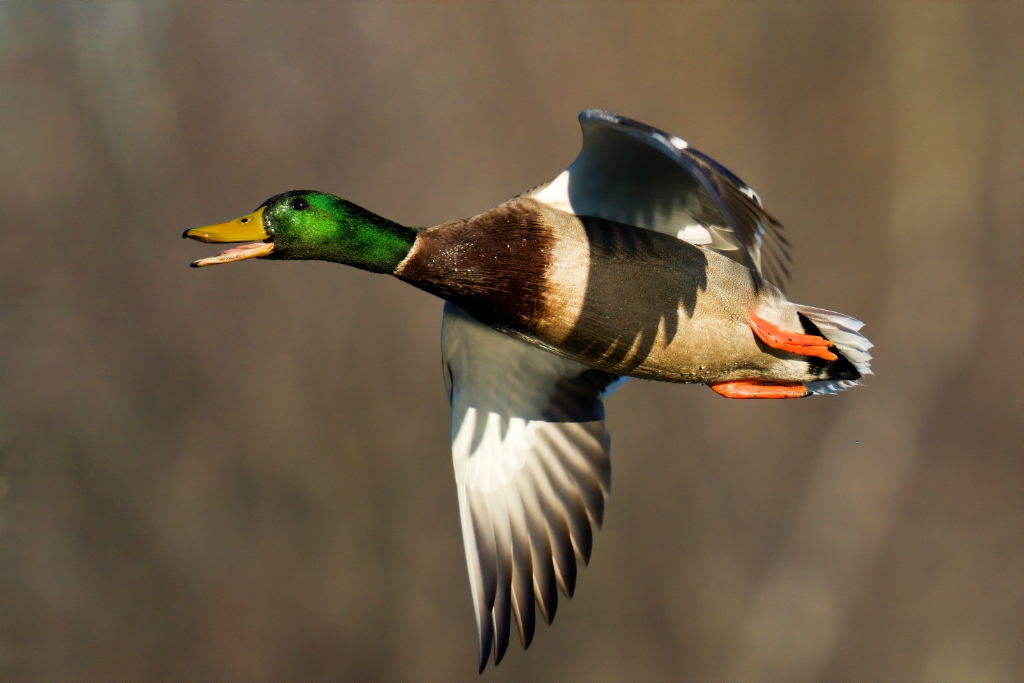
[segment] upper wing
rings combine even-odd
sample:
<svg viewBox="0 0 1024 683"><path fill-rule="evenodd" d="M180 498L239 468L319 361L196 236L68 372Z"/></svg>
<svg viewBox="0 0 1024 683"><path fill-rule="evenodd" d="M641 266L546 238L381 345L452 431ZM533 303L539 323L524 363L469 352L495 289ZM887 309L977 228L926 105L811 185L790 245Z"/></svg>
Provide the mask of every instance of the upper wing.
<svg viewBox="0 0 1024 683"><path fill-rule="evenodd" d="M531 191L528 196L570 213L600 217L669 234L696 244L704 244L748 266L756 277L763 274L779 284L788 277L788 243L781 231L781 224L764 209L756 193L726 168L677 137L631 119L592 108L579 115L584 140L580 154L569 168L548 184Z"/></svg>
<svg viewBox="0 0 1024 683"><path fill-rule="evenodd" d="M557 606L557 588L570 598L575 588L577 559L587 563L592 549L592 526L600 527L610 484L609 440L604 423L603 398L620 378L565 359L512 338L479 323L454 304L446 302L442 332L442 360L452 409L451 438L464 542L478 629L481 673L486 665L494 641L496 665L508 647L511 619L514 615L524 649L530 645L534 631L534 597L546 622L553 620Z"/></svg>

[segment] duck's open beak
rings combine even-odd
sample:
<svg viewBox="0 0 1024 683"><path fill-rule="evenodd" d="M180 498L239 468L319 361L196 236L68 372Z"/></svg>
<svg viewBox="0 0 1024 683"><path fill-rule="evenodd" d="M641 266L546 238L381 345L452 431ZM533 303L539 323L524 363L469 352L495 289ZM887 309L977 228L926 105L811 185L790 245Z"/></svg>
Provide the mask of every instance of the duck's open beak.
<svg viewBox="0 0 1024 683"><path fill-rule="evenodd" d="M236 261L269 255L274 249L274 245L263 224L263 206L255 212L226 223L194 228L184 232L183 237L203 242L216 243L250 242L250 243L231 248L215 256L194 261L191 267L199 267Z"/></svg>

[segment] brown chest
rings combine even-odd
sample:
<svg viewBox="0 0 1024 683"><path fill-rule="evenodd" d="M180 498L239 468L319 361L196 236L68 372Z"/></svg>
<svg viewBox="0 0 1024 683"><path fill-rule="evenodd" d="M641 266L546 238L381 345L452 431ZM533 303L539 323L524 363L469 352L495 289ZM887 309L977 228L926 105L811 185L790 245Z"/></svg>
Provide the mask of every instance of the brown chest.
<svg viewBox="0 0 1024 683"><path fill-rule="evenodd" d="M555 238L551 229L537 212L515 204L506 204L471 219L455 221L422 231L409 255L396 271L396 276L424 290L456 303L487 324L507 326L522 332L533 330L544 315L547 274Z"/></svg>

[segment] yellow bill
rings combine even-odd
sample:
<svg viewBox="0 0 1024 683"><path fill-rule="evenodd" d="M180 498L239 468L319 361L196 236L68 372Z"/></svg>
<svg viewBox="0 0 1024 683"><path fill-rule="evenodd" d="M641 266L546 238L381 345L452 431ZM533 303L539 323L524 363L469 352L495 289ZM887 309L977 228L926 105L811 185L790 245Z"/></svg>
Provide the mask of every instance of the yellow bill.
<svg viewBox="0 0 1024 683"><path fill-rule="evenodd" d="M263 225L263 206L257 211L229 222L190 229L184 232L183 237L209 243L254 242L229 249L215 256L198 260L192 263L193 268L236 261L268 255L273 252L274 246Z"/></svg>

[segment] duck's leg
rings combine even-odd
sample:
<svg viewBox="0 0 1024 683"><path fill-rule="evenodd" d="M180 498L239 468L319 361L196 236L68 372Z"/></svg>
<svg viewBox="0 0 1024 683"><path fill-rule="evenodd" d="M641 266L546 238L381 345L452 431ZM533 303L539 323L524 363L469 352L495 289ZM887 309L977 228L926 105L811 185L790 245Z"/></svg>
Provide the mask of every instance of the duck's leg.
<svg viewBox="0 0 1024 683"><path fill-rule="evenodd" d="M800 382L774 382L758 379L746 379L713 383L709 385L712 390L725 397L735 399L776 399L799 398L807 396L810 391Z"/></svg>
<svg viewBox="0 0 1024 683"><path fill-rule="evenodd" d="M782 329L751 312L749 316L749 324L756 337L769 347L796 354L821 358L830 361L838 359L836 355L828 350L832 342L820 336L791 332ZM741 399L773 399L800 398L808 395L809 391L801 382L776 382L760 379L745 379L725 382L712 383L710 387L717 393L728 398Z"/></svg>
<svg viewBox="0 0 1024 683"><path fill-rule="evenodd" d="M836 360L839 356L827 350L833 343L823 337L786 331L771 323L762 319L752 312L749 315L749 324L756 337L769 347L796 354L818 357L828 361Z"/></svg>

